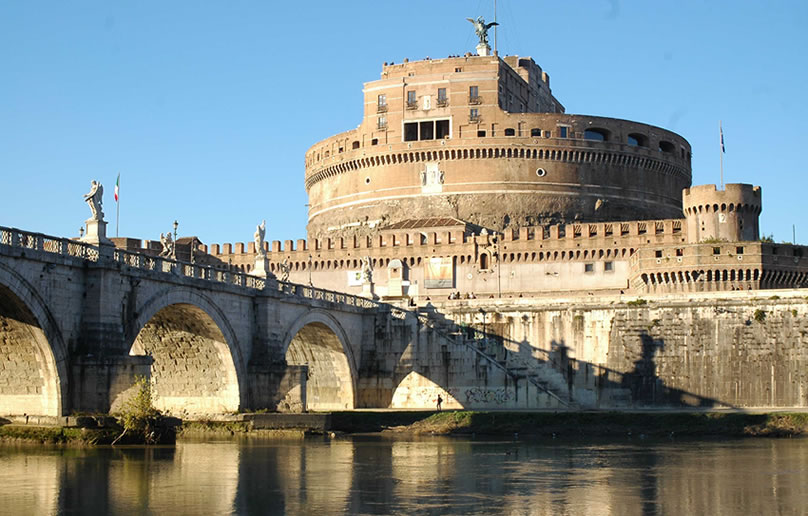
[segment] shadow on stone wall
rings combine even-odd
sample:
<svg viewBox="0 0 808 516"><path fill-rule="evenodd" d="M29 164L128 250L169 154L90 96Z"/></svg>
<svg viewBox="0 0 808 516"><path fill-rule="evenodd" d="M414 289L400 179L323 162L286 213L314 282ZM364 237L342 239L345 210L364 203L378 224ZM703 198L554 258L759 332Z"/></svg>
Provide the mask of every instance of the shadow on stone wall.
<svg viewBox="0 0 808 516"><path fill-rule="evenodd" d="M526 340L518 341L507 338L493 331L484 331L475 326L458 324L433 308L429 313L438 328L449 334L461 335L489 357L502 365L516 378L526 378L570 404L570 408L642 408L646 407L685 408L735 408L728 403L670 386L657 373L657 354L666 348L664 339L655 338L644 330L639 333L639 347L630 350L636 356L631 371L622 371L570 357L570 348L562 341L551 341L549 350L535 348Z"/></svg>

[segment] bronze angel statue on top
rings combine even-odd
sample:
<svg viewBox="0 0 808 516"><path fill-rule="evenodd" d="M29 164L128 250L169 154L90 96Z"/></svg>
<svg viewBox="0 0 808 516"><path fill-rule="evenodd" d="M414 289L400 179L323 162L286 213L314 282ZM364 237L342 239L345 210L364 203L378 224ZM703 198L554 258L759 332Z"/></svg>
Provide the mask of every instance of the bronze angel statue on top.
<svg viewBox="0 0 808 516"><path fill-rule="evenodd" d="M471 18L467 18L475 27L475 31L482 45L488 45L488 31L491 27L499 25L496 21L486 24L484 19L481 15L475 20Z"/></svg>

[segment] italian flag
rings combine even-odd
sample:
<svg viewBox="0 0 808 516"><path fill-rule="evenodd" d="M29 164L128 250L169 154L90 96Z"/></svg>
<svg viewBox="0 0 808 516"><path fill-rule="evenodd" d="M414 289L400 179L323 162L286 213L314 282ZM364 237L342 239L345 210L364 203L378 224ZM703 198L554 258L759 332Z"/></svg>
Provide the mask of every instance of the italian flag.
<svg viewBox="0 0 808 516"><path fill-rule="evenodd" d="M120 176L120 172L117 177L114 192L114 199L117 203L119 200L119 190Z"/></svg>

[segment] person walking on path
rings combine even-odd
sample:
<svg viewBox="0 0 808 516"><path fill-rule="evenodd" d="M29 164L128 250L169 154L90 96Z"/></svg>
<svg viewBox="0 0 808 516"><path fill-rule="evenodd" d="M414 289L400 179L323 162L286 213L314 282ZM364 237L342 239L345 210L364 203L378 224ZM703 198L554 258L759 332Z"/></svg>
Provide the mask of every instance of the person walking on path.
<svg viewBox="0 0 808 516"><path fill-rule="evenodd" d="M441 407L443 399L442 398L439 394L437 397L436 404L437 402L437 411L441 411Z"/></svg>

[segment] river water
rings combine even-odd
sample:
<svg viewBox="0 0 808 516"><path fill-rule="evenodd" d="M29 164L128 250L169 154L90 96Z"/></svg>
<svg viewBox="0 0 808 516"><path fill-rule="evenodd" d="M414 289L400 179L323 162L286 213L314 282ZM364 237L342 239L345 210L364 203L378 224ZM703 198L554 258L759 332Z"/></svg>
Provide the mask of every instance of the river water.
<svg viewBox="0 0 808 516"><path fill-rule="evenodd" d="M74 514L414 514L603 515L690 514L718 515L755 514L808 514L808 439L758 439L723 441L655 441L627 438L621 441L589 442L481 440L438 437L414 438L355 436L330 439L276 440L181 441L176 447L67 449L0 446L0 513L17 515Z"/></svg>

